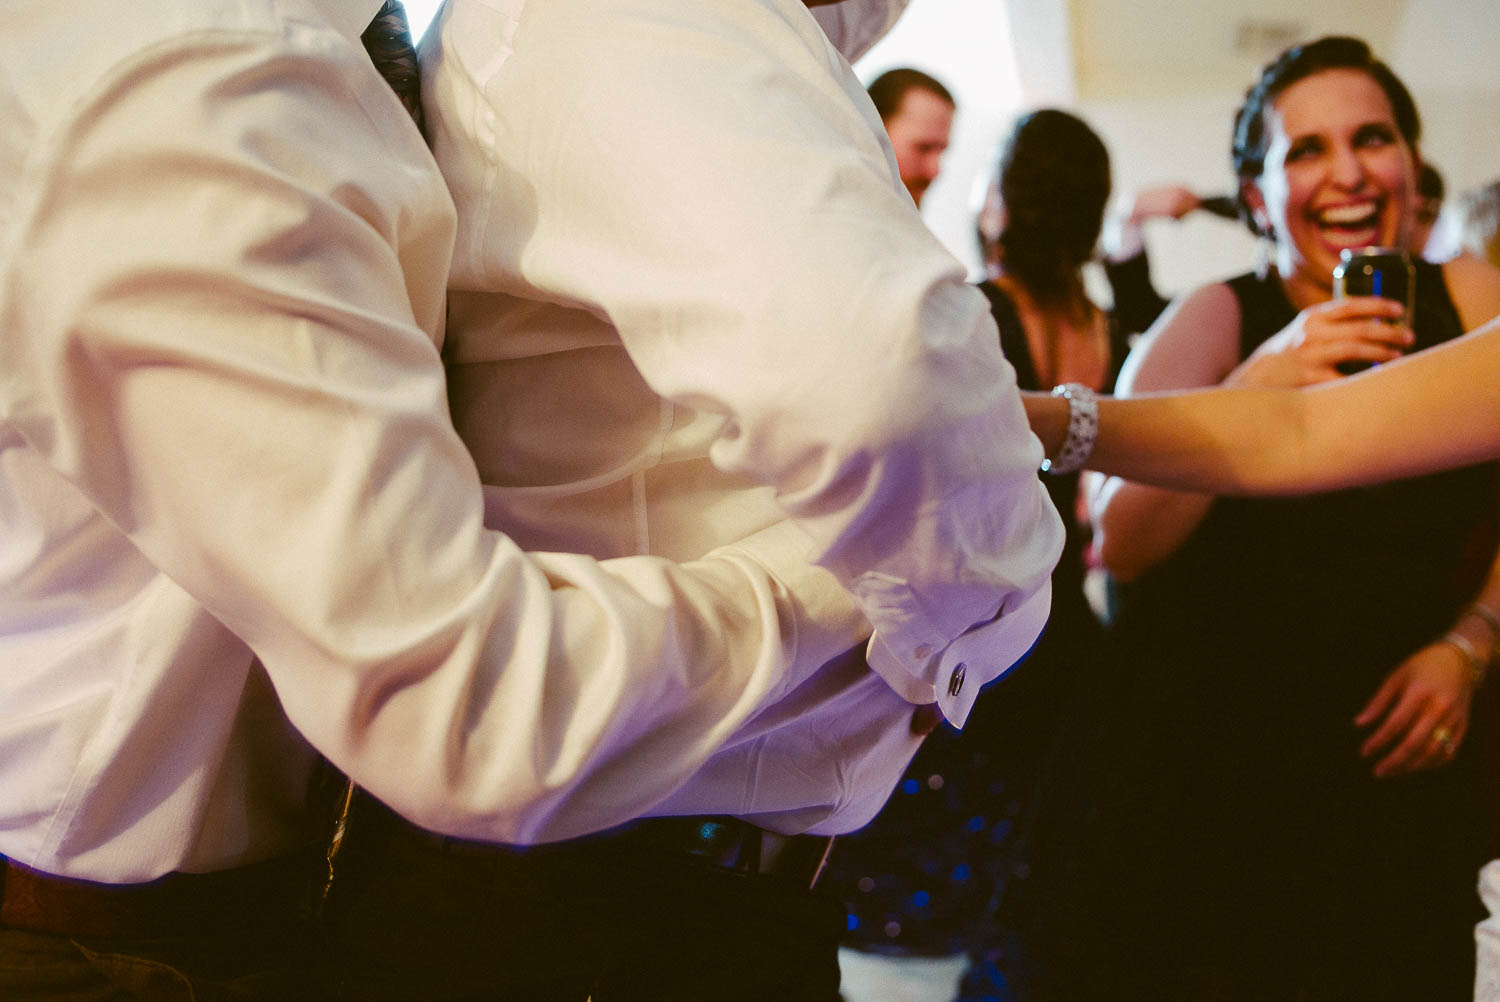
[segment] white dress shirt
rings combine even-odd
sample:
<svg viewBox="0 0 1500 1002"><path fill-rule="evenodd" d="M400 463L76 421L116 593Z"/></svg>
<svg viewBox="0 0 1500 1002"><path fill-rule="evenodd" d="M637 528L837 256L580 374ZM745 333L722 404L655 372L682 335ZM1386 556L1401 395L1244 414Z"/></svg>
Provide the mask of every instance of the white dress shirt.
<svg viewBox="0 0 1500 1002"><path fill-rule="evenodd" d="M1042 450L1028 429L986 300L923 225L904 189L879 119L856 76L800 0L451 0L422 44L424 99L435 154L454 195L459 217L446 347L453 418L485 481L486 519L529 549L582 551L602 558L651 553L683 561L790 519L822 564L854 594L873 628L868 673L841 660L759 715L710 763L652 813L732 813L779 831L846 832L873 817L916 748L911 704L938 702L948 719L961 724L979 688L1024 655L1044 623L1063 529L1036 474ZM847 16L831 23L840 36L867 45L872 34ZM888 25L892 5L865 0L851 10Z"/></svg>
<svg viewBox="0 0 1500 1002"><path fill-rule="evenodd" d="M1478 887L1480 898L1490 914L1476 926L1477 957L1474 1002L1500 1002L1500 860L1491 860L1480 870Z"/></svg>
<svg viewBox="0 0 1500 1002"><path fill-rule="evenodd" d="M848 598L807 562L805 535L783 524L678 565L653 556L604 561L563 554L527 554L483 524L484 500L472 459L450 424L440 351L454 209L425 144L356 41L378 0L139 0L127 9L103 0L12 0L0 42L0 596L0 853L45 871L116 883L233 865L277 853L305 834L304 783L316 749L417 823L462 836L510 841L562 838L611 825L658 805L755 714L861 638Z"/></svg>

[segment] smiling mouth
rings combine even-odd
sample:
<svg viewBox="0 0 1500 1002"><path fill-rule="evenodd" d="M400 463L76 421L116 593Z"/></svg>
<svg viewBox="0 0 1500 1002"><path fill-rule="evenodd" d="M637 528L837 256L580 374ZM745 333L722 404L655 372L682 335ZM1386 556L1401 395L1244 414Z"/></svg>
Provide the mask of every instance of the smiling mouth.
<svg viewBox="0 0 1500 1002"><path fill-rule="evenodd" d="M1374 241L1379 231L1381 215L1381 203L1375 199L1357 203L1328 207L1312 213L1312 220L1328 241L1338 246L1365 245Z"/></svg>

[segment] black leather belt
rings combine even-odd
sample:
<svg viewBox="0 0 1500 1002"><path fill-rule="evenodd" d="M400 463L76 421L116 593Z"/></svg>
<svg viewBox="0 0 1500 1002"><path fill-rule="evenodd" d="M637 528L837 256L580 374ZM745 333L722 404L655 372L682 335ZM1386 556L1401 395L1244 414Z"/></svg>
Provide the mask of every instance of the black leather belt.
<svg viewBox="0 0 1500 1002"><path fill-rule="evenodd" d="M806 835L787 836L767 831L740 819L726 816L667 817L643 819L597 834L563 842L530 847L511 846L443 836L411 824L362 789L354 792L347 818L347 839L354 840L364 837L419 843L445 856L462 856L500 853L511 855L539 853L564 855L577 852L622 852L683 857L693 862L738 873L776 877L811 889L821 874L832 847L833 837Z"/></svg>
<svg viewBox="0 0 1500 1002"><path fill-rule="evenodd" d="M787 836L762 829L738 818L719 816L645 818L603 837L614 838L652 850L683 854L695 860L734 872L770 876L788 880L809 888L815 886L832 849L833 837L806 835Z"/></svg>
<svg viewBox="0 0 1500 1002"><path fill-rule="evenodd" d="M0 857L0 926L78 937L169 937L241 930L248 934L260 928L286 928L290 920L306 912L311 899L317 873L311 857L279 859L211 873L171 873L150 882L116 885L66 878L39 871Z"/></svg>

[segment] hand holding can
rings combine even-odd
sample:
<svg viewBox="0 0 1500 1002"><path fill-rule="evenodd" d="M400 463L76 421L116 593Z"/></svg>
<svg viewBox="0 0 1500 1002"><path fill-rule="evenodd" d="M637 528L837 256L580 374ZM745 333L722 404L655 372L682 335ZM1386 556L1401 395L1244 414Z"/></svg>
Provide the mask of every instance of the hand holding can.
<svg viewBox="0 0 1500 1002"><path fill-rule="evenodd" d="M1333 270L1333 289L1336 300L1351 296L1374 296L1393 300L1402 304L1405 310L1404 321L1409 327L1413 322L1416 276L1415 267L1409 255L1401 249L1384 247L1367 247L1356 249L1344 249L1340 255L1340 262ZM1339 365L1340 371L1349 374L1370 367L1370 362L1350 362Z"/></svg>

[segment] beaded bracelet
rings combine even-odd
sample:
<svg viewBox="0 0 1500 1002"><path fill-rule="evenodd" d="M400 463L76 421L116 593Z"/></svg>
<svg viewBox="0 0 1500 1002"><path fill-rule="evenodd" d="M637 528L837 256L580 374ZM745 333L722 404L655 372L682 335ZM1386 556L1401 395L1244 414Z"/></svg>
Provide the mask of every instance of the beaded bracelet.
<svg viewBox="0 0 1500 1002"><path fill-rule="evenodd" d="M1075 472L1083 467L1093 450L1098 431L1098 402L1094 392L1082 383L1071 382L1054 387L1052 396L1066 399L1069 406L1069 417L1066 437L1055 459L1043 459L1040 468L1043 473L1059 475Z"/></svg>
<svg viewBox="0 0 1500 1002"><path fill-rule="evenodd" d="M1479 602L1475 601L1466 606L1461 612L1460 616L1473 615L1485 622L1489 629L1493 638L1500 640L1500 614Z"/></svg>
<svg viewBox="0 0 1500 1002"><path fill-rule="evenodd" d="M1489 664L1482 658L1469 640L1455 631L1449 631L1439 638L1439 643L1445 643L1455 648L1464 658L1471 682L1476 689L1482 684L1487 674Z"/></svg>

